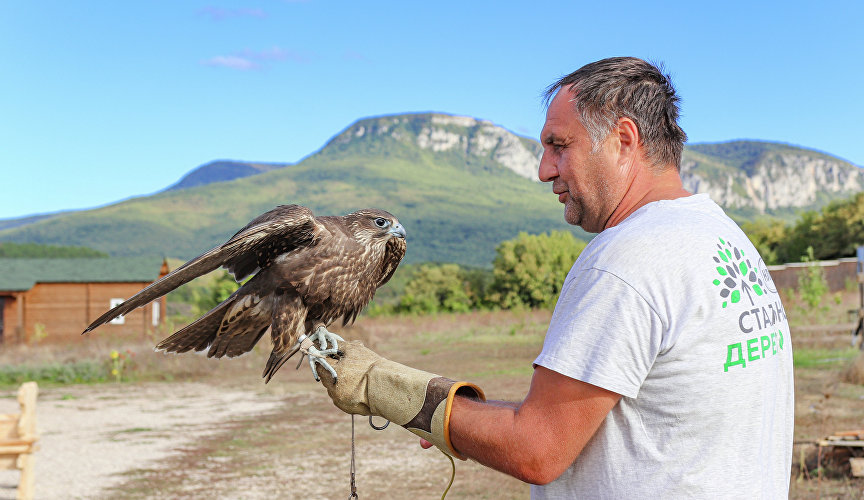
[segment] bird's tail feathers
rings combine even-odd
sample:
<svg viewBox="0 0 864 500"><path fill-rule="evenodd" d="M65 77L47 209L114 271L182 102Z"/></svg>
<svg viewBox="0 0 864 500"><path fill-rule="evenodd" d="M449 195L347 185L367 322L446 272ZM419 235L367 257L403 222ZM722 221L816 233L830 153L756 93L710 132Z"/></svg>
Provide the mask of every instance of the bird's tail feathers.
<svg viewBox="0 0 864 500"><path fill-rule="evenodd" d="M232 295L203 316L159 343L155 349L167 352L182 353L192 350L201 351L213 343L217 336L224 316L236 299L236 295Z"/></svg>
<svg viewBox="0 0 864 500"><path fill-rule="evenodd" d="M278 370L295 354L299 351L299 343L288 351L283 353L278 353L274 350L271 354L266 364L262 377L265 378L265 383L268 383Z"/></svg>

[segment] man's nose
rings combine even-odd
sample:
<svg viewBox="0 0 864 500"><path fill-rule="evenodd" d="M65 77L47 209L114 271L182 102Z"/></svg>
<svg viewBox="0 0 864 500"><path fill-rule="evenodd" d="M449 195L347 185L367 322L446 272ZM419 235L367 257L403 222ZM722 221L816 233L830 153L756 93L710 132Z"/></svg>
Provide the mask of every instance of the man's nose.
<svg viewBox="0 0 864 500"><path fill-rule="evenodd" d="M549 182L558 176L557 167L547 154L544 152L541 158L540 163L538 170L538 177L541 182Z"/></svg>

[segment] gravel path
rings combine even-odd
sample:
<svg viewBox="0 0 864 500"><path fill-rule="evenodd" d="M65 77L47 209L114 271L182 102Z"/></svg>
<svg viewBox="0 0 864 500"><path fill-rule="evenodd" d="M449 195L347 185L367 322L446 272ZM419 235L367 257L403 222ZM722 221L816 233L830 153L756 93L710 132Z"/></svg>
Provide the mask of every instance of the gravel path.
<svg viewBox="0 0 864 500"><path fill-rule="evenodd" d="M283 405L283 396L219 388L203 383L158 384L144 384L81 386L40 389L37 411L37 427L40 433L39 449L36 455L36 499L93 498L104 488L123 482L123 471L141 467L172 454L175 450L219 429L219 423L272 411ZM19 471L0 471L0 500L14 499ZM18 405L13 392L0 393L0 413L18 413Z"/></svg>

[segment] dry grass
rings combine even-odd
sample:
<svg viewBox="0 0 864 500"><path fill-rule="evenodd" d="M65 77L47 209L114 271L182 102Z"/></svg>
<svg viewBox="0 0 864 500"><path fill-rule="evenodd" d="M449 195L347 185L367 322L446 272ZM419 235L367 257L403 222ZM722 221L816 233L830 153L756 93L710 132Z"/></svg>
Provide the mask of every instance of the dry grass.
<svg viewBox="0 0 864 500"><path fill-rule="evenodd" d="M848 310L857 306L859 298L856 292L846 291L827 301L828 310L808 312L797 303L794 298L784 297L784 303L792 328L792 339L795 356L795 391L796 395L795 438L790 499L864 499L864 479L850 477L847 450L824 450L820 461L818 448L814 443L820 439L837 431L860 429L864 427L864 357L857 349L850 347L851 327Z"/></svg>
<svg viewBox="0 0 864 500"><path fill-rule="evenodd" d="M822 460L818 459L819 449L814 443L819 439L838 431L864 428L864 386L843 381L843 374L846 369L846 363L828 363L820 367L797 367L795 372L796 388L795 444L793 455L793 475L790 499L864 499L864 479L850 477L847 450L823 450Z"/></svg>
<svg viewBox="0 0 864 500"><path fill-rule="evenodd" d="M156 468L129 471L127 481L105 493L107 498L328 498L347 497L350 450L350 418L334 408L322 389L312 382L306 367L296 371L286 364L267 388L285 390L285 408L272 414L227 424L220 432L183 450ZM354 326L339 330L347 339L359 339L392 359L457 378L466 377L480 384L493 398L521 400L528 388L531 361L539 351L549 312L507 312L392 318L363 318ZM364 417L356 418L358 489L361 498L408 498L414 500L439 498L449 478L450 464L440 453L420 449L418 439L394 425L382 432L372 430ZM528 497L528 488L525 484L472 462L458 462L456 480L448 498L479 498L512 499ZM209 383L261 388L259 371L266 358L253 355L251 366L241 365L200 377ZM238 380L221 383L229 374Z"/></svg>
<svg viewBox="0 0 864 500"><path fill-rule="evenodd" d="M105 381L114 381L111 372L111 351L118 351L128 357L123 372L123 381L157 381L196 380L208 377L218 370L230 380L243 376L253 368L262 370L271 346L264 341L249 354L238 358L218 360L206 357L203 353L193 353L178 355L154 351L153 345L169 334L160 332L138 337L113 337L97 331L81 337L80 341L63 343L20 344L3 346L0 350L0 371L17 367L36 368L57 365L90 364L103 371ZM39 380L40 384L51 385L59 380ZM0 386L3 380L0 376Z"/></svg>
<svg viewBox="0 0 864 500"><path fill-rule="evenodd" d="M855 359L853 362L846 370L843 374L843 380L849 383L861 385L864 385L864 350Z"/></svg>
<svg viewBox="0 0 864 500"><path fill-rule="evenodd" d="M295 372L288 363L265 389L285 395L285 409L252 419L229 423L219 432L185 449L153 469L130 471L124 485L105 494L111 498L295 498L347 496L350 435L350 419L332 407L328 397L310 380L307 367ZM520 400L528 390L532 359L538 354L551 313L542 312L481 312L453 315L361 318L356 325L337 330L347 338L360 339L386 357L422 369L477 382L494 399ZM864 498L864 480L849 478L847 457L829 454L817 468L815 441L837 430L864 428L864 385L849 373L861 373L864 356L849 348L848 334L828 338L819 328L792 328L792 339L796 355L796 424L791 499L837 498L848 499ZM43 346L0 352L0 363L64 361L84 358L105 359L111 349L130 349L136 353L133 373L141 380L197 379L211 385L262 391L260 375L270 348L266 341L249 355L231 360L213 360L197 354L169 355L151 352L155 339L112 339L98 336L74 346ZM414 438L401 429L371 430L364 419L357 418L358 490L364 498L439 498L449 476L449 462L433 451L421 451ZM457 464L456 482L448 498L527 498L527 485L471 462ZM794 304L786 310L797 325L810 323L795 317ZM836 308L849 307L846 296Z"/></svg>

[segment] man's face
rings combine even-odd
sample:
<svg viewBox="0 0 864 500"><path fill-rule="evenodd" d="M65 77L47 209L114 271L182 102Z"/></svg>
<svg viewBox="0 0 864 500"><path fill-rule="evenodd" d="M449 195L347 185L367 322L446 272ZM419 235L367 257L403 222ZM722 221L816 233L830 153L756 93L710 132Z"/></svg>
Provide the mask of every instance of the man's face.
<svg viewBox="0 0 864 500"><path fill-rule="evenodd" d="M544 149L538 173L542 182L552 182L553 192L559 195L559 201L565 205L564 217L568 223L579 226L589 232L601 232L626 192L626 172L618 166L618 139L611 133L602 144L598 152L592 154L592 144L587 131L582 124L571 101L573 93L566 89L561 89L550 104L540 139Z"/></svg>

